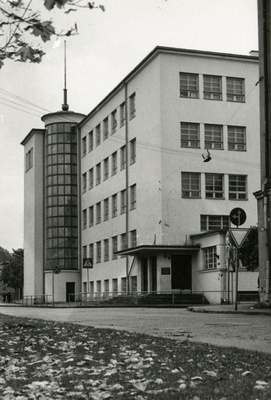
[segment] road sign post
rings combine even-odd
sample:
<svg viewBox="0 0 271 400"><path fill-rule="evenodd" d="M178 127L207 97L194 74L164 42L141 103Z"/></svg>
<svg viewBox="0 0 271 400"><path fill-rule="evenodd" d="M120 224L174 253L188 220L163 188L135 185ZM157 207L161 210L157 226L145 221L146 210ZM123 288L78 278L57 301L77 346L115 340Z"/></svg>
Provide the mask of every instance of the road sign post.
<svg viewBox="0 0 271 400"><path fill-rule="evenodd" d="M89 293L89 269L93 268L93 259L91 258L83 258L83 268L86 268L87 270L87 293Z"/></svg>

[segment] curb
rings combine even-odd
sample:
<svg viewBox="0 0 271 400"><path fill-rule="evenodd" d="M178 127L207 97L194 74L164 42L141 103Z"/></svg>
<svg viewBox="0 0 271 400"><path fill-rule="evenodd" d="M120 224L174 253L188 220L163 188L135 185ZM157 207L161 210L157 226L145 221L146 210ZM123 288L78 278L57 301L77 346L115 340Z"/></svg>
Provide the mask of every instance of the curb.
<svg viewBox="0 0 271 400"><path fill-rule="evenodd" d="M186 309L191 312L198 313L204 313L223 314L230 314L256 315L260 315L271 316L271 312L270 311L266 311L246 310L242 310L244 311L238 310L211 310L199 308L189 307Z"/></svg>

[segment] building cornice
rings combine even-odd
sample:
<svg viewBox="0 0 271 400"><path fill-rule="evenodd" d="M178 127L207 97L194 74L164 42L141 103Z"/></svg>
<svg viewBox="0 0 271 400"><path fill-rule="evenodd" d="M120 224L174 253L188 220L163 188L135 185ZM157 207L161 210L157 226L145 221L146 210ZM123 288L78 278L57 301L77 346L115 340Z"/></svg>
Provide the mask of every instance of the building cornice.
<svg viewBox="0 0 271 400"><path fill-rule="evenodd" d="M20 144L24 146L30 139L34 134L43 134L44 136L45 130L46 129L39 129L33 128L23 140Z"/></svg>

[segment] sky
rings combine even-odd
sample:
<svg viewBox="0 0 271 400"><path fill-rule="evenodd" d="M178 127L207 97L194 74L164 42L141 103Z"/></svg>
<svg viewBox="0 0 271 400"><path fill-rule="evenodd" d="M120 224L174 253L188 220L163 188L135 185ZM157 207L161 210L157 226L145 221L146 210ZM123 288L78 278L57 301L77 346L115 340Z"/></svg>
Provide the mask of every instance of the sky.
<svg viewBox="0 0 271 400"><path fill-rule="evenodd" d="M31 9L39 9L46 20L53 19L59 29L68 29L76 22L78 26L79 34L66 39L67 45L67 78L68 100L71 111L89 113L156 45L248 55L251 50L258 50L257 0L96 0L96 4L104 4L105 12L101 10L82 10L65 14L60 10L48 12L44 9L42 0L32 0ZM6 62L0 71L0 246L10 251L23 247L24 167L24 154L21 142L32 128L43 128L42 115L60 110L63 102L64 68L63 56L64 52L63 38L56 38L45 44L46 55L40 64ZM4 38L0 37L0 46L4 44Z"/></svg>

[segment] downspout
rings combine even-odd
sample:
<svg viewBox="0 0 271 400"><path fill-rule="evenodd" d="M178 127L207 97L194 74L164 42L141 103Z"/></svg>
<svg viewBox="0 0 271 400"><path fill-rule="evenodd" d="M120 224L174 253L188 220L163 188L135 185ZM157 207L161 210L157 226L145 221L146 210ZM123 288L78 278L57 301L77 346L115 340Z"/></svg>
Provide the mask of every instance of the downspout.
<svg viewBox="0 0 271 400"><path fill-rule="evenodd" d="M81 263L82 241L81 220L81 187L81 130L79 126L77 124L76 130L77 128L77 206L78 208L77 215L78 233L77 231L78 245L78 262L80 291L81 293L82 289L82 268Z"/></svg>
<svg viewBox="0 0 271 400"><path fill-rule="evenodd" d="M269 108L269 90L268 67L268 39L267 2L266 0L263 0L263 8L262 12L263 20L263 52L264 74L264 108L265 106L264 114L265 136L265 179L263 184L264 202L264 226L266 230L267 247L266 272L266 283L265 281L266 289L266 301L269 302L270 266L271 245L270 230L270 217L269 213L271 204L270 199L270 181L270 161L269 159L270 155L269 140L270 142L269 127L269 116L268 112Z"/></svg>
<svg viewBox="0 0 271 400"><path fill-rule="evenodd" d="M126 198L126 241L128 248L129 246L129 168L128 164L129 156L128 158L129 152L129 136L128 115L128 101L127 86L127 82L124 81L123 84L124 84L125 100L125 146L126 150L125 154L126 160L125 159L126 164L125 175ZM131 292L130 291L129 270L129 257L127 254L126 259L126 273L127 289L127 293Z"/></svg>

